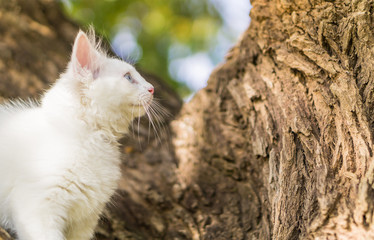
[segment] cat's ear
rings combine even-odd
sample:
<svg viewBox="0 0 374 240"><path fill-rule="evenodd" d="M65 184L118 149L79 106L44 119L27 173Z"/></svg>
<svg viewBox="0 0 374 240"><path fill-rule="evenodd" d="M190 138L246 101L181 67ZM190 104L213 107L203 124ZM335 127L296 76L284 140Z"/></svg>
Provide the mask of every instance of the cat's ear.
<svg viewBox="0 0 374 240"><path fill-rule="evenodd" d="M99 55L95 48L91 43L89 39L85 33L81 31L79 31L74 43L72 56L71 59L73 70L76 73L81 75L85 75L90 72L93 76L98 70L98 66L97 66Z"/></svg>

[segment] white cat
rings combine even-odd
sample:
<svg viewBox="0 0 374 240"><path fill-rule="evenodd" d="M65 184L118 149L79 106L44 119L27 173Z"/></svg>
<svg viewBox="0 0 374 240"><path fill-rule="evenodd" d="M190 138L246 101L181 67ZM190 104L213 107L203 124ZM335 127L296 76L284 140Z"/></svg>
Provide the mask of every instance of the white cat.
<svg viewBox="0 0 374 240"><path fill-rule="evenodd" d="M117 141L126 132L132 119L144 114L152 101L154 89L152 85L145 81L131 65L117 59L107 57L95 44L94 36L88 36L80 31L76 37L70 62L66 71L57 81L51 89L46 92L40 103L10 103L0 107L0 225L15 232L20 240L87 240L92 237L100 214L114 192L120 177L120 154Z"/></svg>

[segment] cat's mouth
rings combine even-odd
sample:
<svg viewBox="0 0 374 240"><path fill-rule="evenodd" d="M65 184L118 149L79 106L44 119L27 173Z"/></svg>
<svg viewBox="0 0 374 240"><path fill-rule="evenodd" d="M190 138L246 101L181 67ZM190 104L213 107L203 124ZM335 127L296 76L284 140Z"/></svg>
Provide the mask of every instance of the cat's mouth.
<svg viewBox="0 0 374 240"><path fill-rule="evenodd" d="M147 107L151 105L153 99L152 98L148 100L147 100L142 103L132 104L130 104L130 106L135 107Z"/></svg>
<svg viewBox="0 0 374 240"><path fill-rule="evenodd" d="M131 107L143 107L143 105L141 104L130 104Z"/></svg>
<svg viewBox="0 0 374 240"><path fill-rule="evenodd" d="M146 107L150 106L151 102L150 100L149 102L147 102L143 104L140 103L136 104L130 104L131 107L143 107L148 108Z"/></svg>

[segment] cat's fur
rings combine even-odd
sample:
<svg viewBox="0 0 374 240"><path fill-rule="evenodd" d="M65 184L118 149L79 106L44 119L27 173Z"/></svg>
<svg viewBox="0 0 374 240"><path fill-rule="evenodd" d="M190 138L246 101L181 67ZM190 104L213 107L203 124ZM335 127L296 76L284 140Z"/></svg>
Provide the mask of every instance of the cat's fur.
<svg viewBox="0 0 374 240"><path fill-rule="evenodd" d="M126 133L133 118L144 114L153 98L153 86L144 80L132 66L120 60L108 57L95 45L94 36L89 37L81 30L76 37L70 62L66 71L46 93L39 104L33 103L15 102L0 106L0 225L14 231L20 240L89 240L92 236L100 214L116 188L120 174L120 154L117 141L122 134Z"/></svg>

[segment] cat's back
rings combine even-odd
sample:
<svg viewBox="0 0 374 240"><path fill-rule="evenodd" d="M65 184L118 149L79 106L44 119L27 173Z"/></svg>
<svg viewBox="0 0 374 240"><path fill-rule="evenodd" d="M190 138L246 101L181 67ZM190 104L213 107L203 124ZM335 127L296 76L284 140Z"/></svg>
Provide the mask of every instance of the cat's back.
<svg viewBox="0 0 374 240"><path fill-rule="evenodd" d="M8 107L0 110L0 201L1 199L1 191L10 186L9 181L24 182L31 182L35 179L51 176L64 176L67 171L72 173L78 177L85 176L89 179L94 178L100 179L104 182L113 182L114 178L118 178L118 166L120 156L117 145L109 144L107 139L104 138L100 132L90 131L85 128L85 125L68 114L64 114L60 113L56 115L45 109L37 105L31 105L12 109ZM1 186L4 182L8 186Z"/></svg>
<svg viewBox="0 0 374 240"><path fill-rule="evenodd" d="M67 141L58 133L63 131L58 129L50 124L42 108L37 105L19 106L2 106L0 112L0 192L13 184L7 184L7 186L2 186L1 182L9 183L13 181L18 182L22 179L29 180L35 176L43 176L43 171L47 171L53 174L53 171L57 171L61 164L61 161L51 161L53 158L58 160L58 156L66 152L65 146L62 141ZM1 181L1 179L6 179L6 181Z"/></svg>
<svg viewBox="0 0 374 240"><path fill-rule="evenodd" d="M11 194L20 177L29 175L28 174L26 169L32 165L27 163L30 159L33 152L38 144L38 138L37 131L39 130L43 120L40 113L40 109L37 105L23 104L20 102L12 102L4 105L0 105L0 215L0 225L6 226L9 219L8 215L9 207L8 202Z"/></svg>
<svg viewBox="0 0 374 240"><path fill-rule="evenodd" d="M39 105L36 101L30 100L25 101L21 100L17 100L15 101L11 101L4 104L0 105L0 143L11 142L11 138L18 138L17 140L19 141L19 136L23 136L24 139L27 133L34 131L39 127L43 125L43 114L41 113L41 109Z"/></svg>
<svg viewBox="0 0 374 240"><path fill-rule="evenodd" d="M40 108L36 103L30 102L22 102L18 101L16 102L11 102L0 106L0 147L3 149L0 149L0 157L4 153L16 151L18 149L13 149L12 145L17 145L25 141L31 141L36 139L35 131L40 131L45 121L42 112ZM7 149L3 148L7 147Z"/></svg>
<svg viewBox="0 0 374 240"><path fill-rule="evenodd" d="M19 176L25 172L25 168L29 167L27 163L31 161L35 151L36 151L40 144L40 139L44 132L48 131L45 127L43 116L41 109L37 106L26 106L12 103L12 105L2 105L0 108L0 178L6 178L9 183L15 176ZM0 191L4 189L3 186Z"/></svg>

